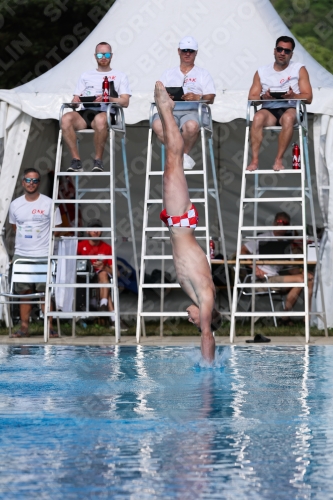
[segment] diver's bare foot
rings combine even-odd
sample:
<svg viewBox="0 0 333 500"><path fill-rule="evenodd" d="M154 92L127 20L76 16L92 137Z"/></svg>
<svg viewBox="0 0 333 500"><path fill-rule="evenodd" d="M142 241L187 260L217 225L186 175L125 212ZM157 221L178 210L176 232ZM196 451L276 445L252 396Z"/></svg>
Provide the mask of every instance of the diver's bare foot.
<svg viewBox="0 0 333 500"><path fill-rule="evenodd" d="M258 161L252 160L250 164L247 166L246 170L250 171L254 171L258 169L259 163L258 165Z"/></svg>
<svg viewBox="0 0 333 500"><path fill-rule="evenodd" d="M158 81L157 81L155 85L155 101L160 115L162 115L167 111L168 111L172 112L175 105L174 101L170 99L170 98L162 82Z"/></svg>
<svg viewBox="0 0 333 500"><path fill-rule="evenodd" d="M285 167L283 166L282 161L283 160L277 159L276 159L274 164L273 166L273 170L277 171L284 170Z"/></svg>

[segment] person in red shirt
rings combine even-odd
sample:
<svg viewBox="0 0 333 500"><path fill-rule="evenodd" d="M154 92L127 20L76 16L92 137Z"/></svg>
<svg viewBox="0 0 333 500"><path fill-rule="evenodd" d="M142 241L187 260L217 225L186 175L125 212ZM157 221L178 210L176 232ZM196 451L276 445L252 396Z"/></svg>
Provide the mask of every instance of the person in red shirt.
<svg viewBox="0 0 333 500"><path fill-rule="evenodd" d="M112 256L112 247L100 239L102 231L94 231L96 230L87 232L89 239L79 241L77 251L78 255L87 256L95 255L98 256L105 255ZM101 260L99 257L95 259L91 259L91 263L96 274L98 284L99 283L110 283L110 278L112 275L112 258L108 258ZM111 313L114 309L109 287L99 288L100 298L99 310L102 312L110 311ZM95 227L93 228L104 227L99 219L93 219L88 223L88 227Z"/></svg>

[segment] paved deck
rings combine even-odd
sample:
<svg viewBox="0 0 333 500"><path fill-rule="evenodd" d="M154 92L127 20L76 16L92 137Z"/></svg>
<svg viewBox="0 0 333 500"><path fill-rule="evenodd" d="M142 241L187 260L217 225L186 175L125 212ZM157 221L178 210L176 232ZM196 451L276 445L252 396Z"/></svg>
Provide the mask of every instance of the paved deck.
<svg viewBox="0 0 333 500"><path fill-rule="evenodd" d="M115 345L115 336L82 336L76 337L66 336L58 339L50 339L47 345L100 346ZM141 337L140 345L145 346L200 346L200 336L166 336L162 337L158 336ZM43 337L35 335L27 338L10 338L4 335L0 335L0 345L45 345ZM286 346L305 345L304 336L290 336L286 337L272 336L270 343L260 345ZM323 337L311 337L310 341L310 345L333 345L333 337ZM135 336L122 336L121 341L119 345L128 346L137 346ZM226 345L230 345L229 338L216 336L216 346ZM245 341L251 337L240 336L242 337L236 337L234 345L244 346L249 345Z"/></svg>

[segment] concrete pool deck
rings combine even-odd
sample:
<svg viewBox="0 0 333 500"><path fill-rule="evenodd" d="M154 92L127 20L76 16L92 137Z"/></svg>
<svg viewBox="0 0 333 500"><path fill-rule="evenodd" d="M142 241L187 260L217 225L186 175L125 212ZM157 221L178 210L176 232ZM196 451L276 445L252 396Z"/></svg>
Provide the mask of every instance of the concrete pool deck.
<svg viewBox="0 0 333 500"><path fill-rule="evenodd" d="M43 345L90 346L100 346L117 345L114 336L76 336L78 337L65 336L55 339L50 339L46 345L41 335L35 335L25 338L10 338L6 335L0 335L0 345ZM140 345L161 347L166 346L200 346L200 336L148 336L146 337L141 337ZM259 344L262 345L285 346L298 346L305 345L304 336L271 336L271 342ZM333 345L333 337L317 336L311 336L309 345ZM134 346L138 345L134 336L124 336L121 337L120 346ZM217 336L215 340L217 346L227 345L231 345L227 336ZM251 338L250 336L240 336L235 339L234 345L244 346L249 345L245 341Z"/></svg>

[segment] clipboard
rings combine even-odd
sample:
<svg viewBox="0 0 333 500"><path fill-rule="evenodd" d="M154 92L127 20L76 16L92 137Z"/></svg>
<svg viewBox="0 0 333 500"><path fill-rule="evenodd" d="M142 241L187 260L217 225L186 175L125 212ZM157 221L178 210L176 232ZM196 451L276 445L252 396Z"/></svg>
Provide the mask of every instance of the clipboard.
<svg viewBox="0 0 333 500"><path fill-rule="evenodd" d="M183 88L181 87L166 87L166 91L171 95L174 97L173 101L179 101L183 100L181 98L184 94Z"/></svg>

